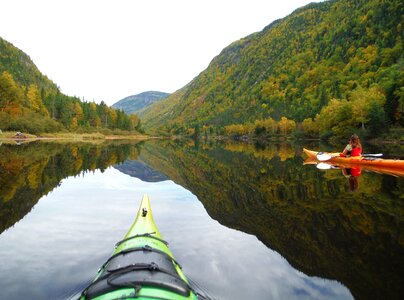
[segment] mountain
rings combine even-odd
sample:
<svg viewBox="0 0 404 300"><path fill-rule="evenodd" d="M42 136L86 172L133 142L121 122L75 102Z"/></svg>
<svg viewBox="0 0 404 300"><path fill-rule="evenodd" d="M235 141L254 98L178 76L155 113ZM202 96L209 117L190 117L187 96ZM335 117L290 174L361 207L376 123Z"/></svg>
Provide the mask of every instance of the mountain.
<svg viewBox="0 0 404 300"><path fill-rule="evenodd" d="M169 180L169 178L163 174L155 170L143 162L138 160L127 160L120 165L115 165L114 168L125 174L129 175L129 176L138 178L146 182L158 182L162 181Z"/></svg>
<svg viewBox="0 0 404 300"><path fill-rule="evenodd" d="M41 73L28 55L4 39L0 38L0 130L29 132L35 134L40 134L45 132L66 131L98 131L102 129L113 130L118 129L130 131L134 131L140 127L139 119L135 115L128 116L124 112L110 108L103 101L99 104L92 102L83 102L78 98L65 95L61 93L57 85Z"/></svg>
<svg viewBox="0 0 404 300"><path fill-rule="evenodd" d="M49 78L41 73L28 55L10 43L0 37L0 74L6 71L11 74L15 81L25 86L32 84L38 85L39 89L49 91L56 92L59 88Z"/></svg>
<svg viewBox="0 0 404 300"><path fill-rule="evenodd" d="M334 0L310 4L295 11L290 15L267 26L260 32L254 33L231 44L212 60L208 67L184 87L163 100L147 108L141 118L145 131L184 133L201 128L211 127L211 131L220 131L228 124L251 124L262 119L273 119L277 121L284 117L306 125L315 124L313 131L322 134L330 130L334 134L361 127L366 128L371 124L376 124L378 130L387 124L404 125L403 24L404 6L401 0L382 1L378 0Z"/></svg>
<svg viewBox="0 0 404 300"><path fill-rule="evenodd" d="M141 110L157 102L166 98L171 94L162 92L155 91L144 92L136 95L129 96L119 101L112 105L113 108L125 110L123 111L128 114L133 114L137 113Z"/></svg>

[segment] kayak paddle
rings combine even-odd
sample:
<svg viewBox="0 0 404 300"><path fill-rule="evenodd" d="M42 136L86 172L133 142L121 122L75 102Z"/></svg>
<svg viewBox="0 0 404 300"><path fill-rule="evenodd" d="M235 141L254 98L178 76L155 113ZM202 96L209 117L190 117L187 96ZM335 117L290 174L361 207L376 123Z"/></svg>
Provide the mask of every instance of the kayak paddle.
<svg viewBox="0 0 404 300"><path fill-rule="evenodd" d="M331 165L332 164L322 162L318 162L320 163L316 164L316 168L322 170L335 169L339 169L339 167Z"/></svg>
<svg viewBox="0 0 404 300"><path fill-rule="evenodd" d="M341 157L338 155L330 155L329 153L319 152L318 153L316 156L316 158L320 161L327 161L335 157ZM364 154L360 156L367 158L365 157L381 157L384 155L381 153L377 153L375 154Z"/></svg>

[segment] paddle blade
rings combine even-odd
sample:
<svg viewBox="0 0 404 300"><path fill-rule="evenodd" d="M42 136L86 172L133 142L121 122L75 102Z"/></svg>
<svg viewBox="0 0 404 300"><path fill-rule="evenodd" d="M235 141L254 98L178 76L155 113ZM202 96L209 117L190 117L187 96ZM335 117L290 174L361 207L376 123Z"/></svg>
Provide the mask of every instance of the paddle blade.
<svg viewBox="0 0 404 300"><path fill-rule="evenodd" d="M362 156L369 157L382 157L383 155L383 153L377 153L375 154L362 154Z"/></svg>
<svg viewBox="0 0 404 300"><path fill-rule="evenodd" d="M316 167L321 170L327 170L332 168L333 167L329 164L320 162L320 163L317 164Z"/></svg>
<svg viewBox="0 0 404 300"><path fill-rule="evenodd" d="M331 156L331 155L327 153L319 152L316 156L317 160L322 161L326 161L330 160L333 156Z"/></svg>

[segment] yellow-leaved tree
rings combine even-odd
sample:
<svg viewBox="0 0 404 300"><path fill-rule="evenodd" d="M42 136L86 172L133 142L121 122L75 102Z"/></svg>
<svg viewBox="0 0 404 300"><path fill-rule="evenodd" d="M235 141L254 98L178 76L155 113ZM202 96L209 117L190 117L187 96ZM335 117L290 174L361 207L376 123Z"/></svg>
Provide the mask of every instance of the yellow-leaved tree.
<svg viewBox="0 0 404 300"><path fill-rule="evenodd" d="M76 102L74 105L74 114L77 118L78 122L79 121L83 118L83 110L80 104L81 103Z"/></svg>
<svg viewBox="0 0 404 300"><path fill-rule="evenodd" d="M5 71L0 75L0 112L4 112L9 114L12 116L20 115L21 111L21 106L23 98L23 92L16 83L13 78L11 74Z"/></svg>
<svg viewBox="0 0 404 300"><path fill-rule="evenodd" d="M302 128L304 132L312 135L320 133L319 132L319 128L317 123L312 120L314 119L310 118L307 118L303 120L302 124Z"/></svg>
<svg viewBox="0 0 404 300"><path fill-rule="evenodd" d="M293 120L289 120L288 118L284 117L282 117L278 124L280 132L280 133L285 135L290 133L294 131L296 128L296 122Z"/></svg>
<svg viewBox="0 0 404 300"><path fill-rule="evenodd" d="M276 121L274 119L271 118L260 120L255 120L254 125L256 133L263 129L264 130L268 133L275 134L276 134L278 129L278 125Z"/></svg>
<svg viewBox="0 0 404 300"><path fill-rule="evenodd" d="M352 119L357 123L361 124L362 129L365 129L365 125L369 119L369 111L373 102L381 107L385 104L386 98L383 92L380 88L375 86L368 89L365 89L361 87L357 88L348 95L349 99L352 104Z"/></svg>
<svg viewBox="0 0 404 300"><path fill-rule="evenodd" d="M38 88L35 84L31 84L28 88L28 89L26 97L28 108L38 113L45 116L49 116L49 114L41 99L40 93Z"/></svg>
<svg viewBox="0 0 404 300"><path fill-rule="evenodd" d="M323 107L320 112L316 117L315 121L319 129L320 135L328 131L331 131L339 136L343 136L346 135L346 131L354 127L355 121L352 117L352 103L345 99L340 100L336 99L331 99L327 106Z"/></svg>

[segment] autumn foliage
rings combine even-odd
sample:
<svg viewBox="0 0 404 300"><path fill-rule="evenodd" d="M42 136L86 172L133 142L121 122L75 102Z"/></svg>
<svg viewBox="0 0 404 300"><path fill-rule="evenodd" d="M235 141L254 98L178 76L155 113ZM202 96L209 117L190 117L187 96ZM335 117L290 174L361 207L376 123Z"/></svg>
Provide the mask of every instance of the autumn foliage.
<svg viewBox="0 0 404 300"><path fill-rule="evenodd" d="M403 23L404 8L400 0L382 1L376 0L341 0L312 3L295 11L290 15L274 22L260 31L232 43L213 59L206 70L184 87L150 108L141 117L147 130L183 133L198 126L211 126L214 132L246 134L257 129L256 135L263 131L285 133L291 130L299 131L306 135L321 136L328 135L345 136L347 132L362 130L369 134L378 135L392 127L402 127L404 123ZM274 120L279 128L270 129L265 125L257 125L263 120ZM285 119L294 121L296 126L289 123Z"/></svg>
<svg viewBox="0 0 404 300"><path fill-rule="evenodd" d="M58 91L56 93L43 90L41 92L37 85L33 84L26 86L17 83L9 72L5 71L0 75L0 130L12 130L29 132L33 133L50 132L65 130L73 131L79 129L87 130L104 128L113 129L118 129L131 131L140 129L140 123L139 118L135 115L127 115L123 111L114 109L108 106L102 101L100 105L93 102L84 102L75 97L70 97L63 94Z"/></svg>

